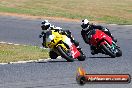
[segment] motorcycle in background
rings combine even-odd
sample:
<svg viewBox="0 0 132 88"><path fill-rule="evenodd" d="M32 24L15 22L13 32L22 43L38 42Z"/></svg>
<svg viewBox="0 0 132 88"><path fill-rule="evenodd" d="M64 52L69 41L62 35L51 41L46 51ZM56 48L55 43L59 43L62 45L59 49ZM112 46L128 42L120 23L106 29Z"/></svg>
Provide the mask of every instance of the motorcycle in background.
<svg viewBox="0 0 132 88"><path fill-rule="evenodd" d="M112 40L112 38L107 35L102 31L98 29L94 29L93 31L92 29L88 35L86 35L90 40L89 41L91 45L95 47L98 52L104 54L111 56L113 58L122 56L122 51L121 51L119 46Z"/></svg>
<svg viewBox="0 0 132 88"><path fill-rule="evenodd" d="M50 48L50 50L57 54L57 55L62 57L65 58L68 62L72 62L75 60L73 59L78 59L80 61L84 61L86 57L81 50L78 50L76 46L75 47L74 43L71 42L70 38L69 38L65 35L61 34L54 30L49 30L51 31L47 31L46 34L46 42L45 43L47 44L45 44L47 48Z"/></svg>

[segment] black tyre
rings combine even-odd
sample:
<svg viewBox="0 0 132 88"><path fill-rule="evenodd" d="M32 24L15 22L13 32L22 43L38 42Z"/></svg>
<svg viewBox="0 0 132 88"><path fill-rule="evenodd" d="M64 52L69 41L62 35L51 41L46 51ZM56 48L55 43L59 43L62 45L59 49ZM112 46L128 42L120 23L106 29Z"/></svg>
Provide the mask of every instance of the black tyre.
<svg viewBox="0 0 132 88"><path fill-rule="evenodd" d="M122 56L122 51L118 48L117 50L119 51L116 53L116 57L118 57Z"/></svg>
<svg viewBox="0 0 132 88"><path fill-rule="evenodd" d="M80 61L84 61L86 57L81 50L79 50L81 54L77 59Z"/></svg>
<svg viewBox="0 0 132 88"><path fill-rule="evenodd" d="M58 54L53 51L51 51L50 50L49 55L51 59L56 59L58 56Z"/></svg>
<svg viewBox="0 0 132 88"><path fill-rule="evenodd" d="M116 54L111 52L111 51L107 46L103 44L102 46L101 44L101 47L106 54L107 54L113 58L117 57L116 56Z"/></svg>
<svg viewBox="0 0 132 88"><path fill-rule="evenodd" d="M73 62L75 60L72 58L73 57L69 55L68 52L65 51L61 46L57 46L58 51L63 58L64 58L69 62Z"/></svg>
<svg viewBox="0 0 132 88"><path fill-rule="evenodd" d="M82 54L77 58L79 61L84 61L86 57L84 53L83 53L81 48L77 50Z"/></svg>

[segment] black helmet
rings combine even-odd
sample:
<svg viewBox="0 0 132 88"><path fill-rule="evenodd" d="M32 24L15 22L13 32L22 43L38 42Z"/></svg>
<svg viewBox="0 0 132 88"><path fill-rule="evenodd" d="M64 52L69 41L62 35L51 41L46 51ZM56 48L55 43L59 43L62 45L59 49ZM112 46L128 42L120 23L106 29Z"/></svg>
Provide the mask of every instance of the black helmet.
<svg viewBox="0 0 132 88"><path fill-rule="evenodd" d="M41 25L42 30L46 30L49 29L50 25L51 25L48 20L45 20L41 22L42 26Z"/></svg>
<svg viewBox="0 0 132 88"><path fill-rule="evenodd" d="M86 19L82 20L81 28L82 27L84 29L88 27L89 23L90 22Z"/></svg>

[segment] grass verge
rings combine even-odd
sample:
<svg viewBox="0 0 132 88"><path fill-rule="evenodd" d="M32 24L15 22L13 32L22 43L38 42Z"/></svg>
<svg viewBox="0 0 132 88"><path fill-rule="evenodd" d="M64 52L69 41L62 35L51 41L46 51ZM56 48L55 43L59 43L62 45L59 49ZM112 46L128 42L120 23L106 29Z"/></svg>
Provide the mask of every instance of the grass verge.
<svg viewBox="0 0 132 88"><path fill-rule="evenodd" d="M31 60L44 59L48 58L48 50L39 48L40 47L34 46L27 46L19 45L15 46L17 45L2 44L0 42L0 63L6 63L11 62L22 61Z"/></svg>
<svg viewBox="0 0 132 88"><path fill-rule="evenodd" d="M26 14L35 16L39 16L56 17L62 17L74 19L78 19L80 20L86 18L87 18L93 21L109 23L124 24L132 24L132 0L95 0L58 0L0 0L0 12L8 12L13 13Z"/></svg>

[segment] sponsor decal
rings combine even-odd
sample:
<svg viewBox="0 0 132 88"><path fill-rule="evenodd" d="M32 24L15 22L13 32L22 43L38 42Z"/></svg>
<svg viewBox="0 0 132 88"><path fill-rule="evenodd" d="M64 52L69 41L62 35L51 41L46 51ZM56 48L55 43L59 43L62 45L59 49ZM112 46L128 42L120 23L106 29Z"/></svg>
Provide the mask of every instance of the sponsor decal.
<svg viewBox="0 0 132 88"><path fill-rule="evenodd" d="M80 52L79 52L74 44L72 44L70 48L71 48L72 57L74 58L78 58L76 57L80 56Z"/></svg>

